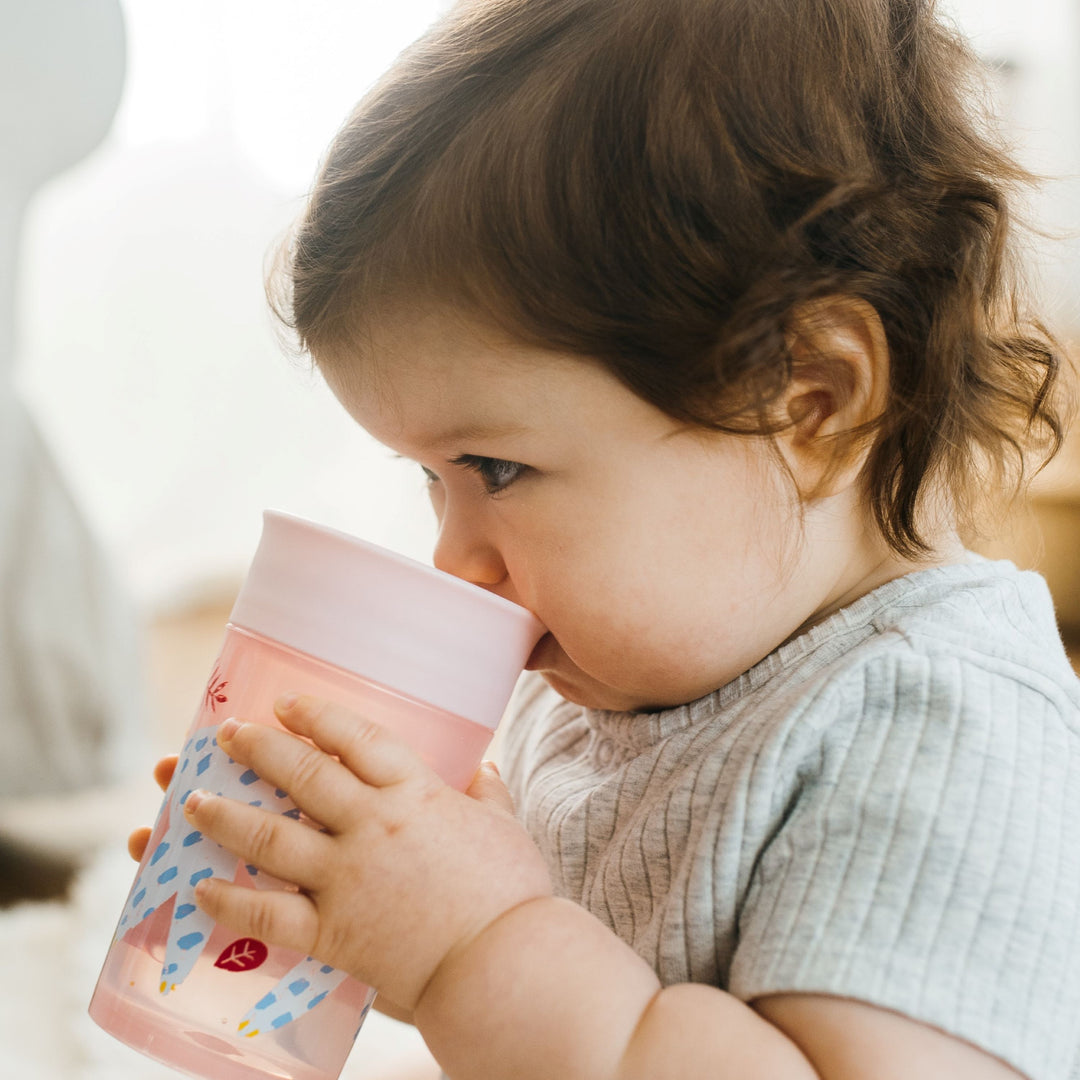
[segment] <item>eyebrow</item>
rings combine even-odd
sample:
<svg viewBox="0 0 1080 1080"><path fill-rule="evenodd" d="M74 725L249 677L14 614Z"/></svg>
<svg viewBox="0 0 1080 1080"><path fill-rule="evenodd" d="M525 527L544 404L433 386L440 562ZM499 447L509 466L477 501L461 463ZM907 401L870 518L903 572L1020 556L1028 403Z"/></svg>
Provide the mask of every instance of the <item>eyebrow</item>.
<svg viewBox="0 0 1080 1080"><path fill-rule="evenodd" d="M487 424L477 421L434 432L427 436L424 440L428 445L433 446L463 441L480 441L485 439L502 438L523 433L528 430L523 424Z"/></svg>

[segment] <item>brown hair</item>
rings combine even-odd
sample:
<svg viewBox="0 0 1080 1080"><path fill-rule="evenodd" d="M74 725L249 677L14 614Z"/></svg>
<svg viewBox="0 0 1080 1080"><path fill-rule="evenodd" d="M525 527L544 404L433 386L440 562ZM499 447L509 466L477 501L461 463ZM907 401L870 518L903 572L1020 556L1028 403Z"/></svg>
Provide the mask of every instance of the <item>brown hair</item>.
<svg viewBox="0 0 1080 1080"><path fill-rule="evenodd" d="M1051 457L1061 442L1062 422L1052 399L1060 359L1050 334L1021 317L1017 274L1008 246L1010 189L1029 180L982 119L977 62L960 36L938 20L930 0L474 0L459 4L403 54L354 111L331 147L306 210L285 251L277 311L315 358L352 341L385 301L406 296L451 301L528 342L596 359L640 396L677 419L720 431L768 431L768 408L792 374L785 332L797 307L824 296L849 295L870 302L882 319L890 351L890 401L876 428L865 477L876 520L894 550L913 557L928 549L918 524L932 478L941 479L965 516L988 489L1020 491L1030 450Z"/></svg>

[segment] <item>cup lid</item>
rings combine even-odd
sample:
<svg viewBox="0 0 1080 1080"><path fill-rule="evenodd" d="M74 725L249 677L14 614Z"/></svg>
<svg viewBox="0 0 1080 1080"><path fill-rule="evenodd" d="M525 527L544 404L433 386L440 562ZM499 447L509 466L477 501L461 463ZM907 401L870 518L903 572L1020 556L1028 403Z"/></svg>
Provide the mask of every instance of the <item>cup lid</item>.
<svg viewBox="0 0 1080 1080"><path fill-rule="evenodd" d="M480 587L389 550L282 512L264 511L262 537L229 621L402 693L492 729L498 724L520 672L545 628L528 610Z"/></svg>

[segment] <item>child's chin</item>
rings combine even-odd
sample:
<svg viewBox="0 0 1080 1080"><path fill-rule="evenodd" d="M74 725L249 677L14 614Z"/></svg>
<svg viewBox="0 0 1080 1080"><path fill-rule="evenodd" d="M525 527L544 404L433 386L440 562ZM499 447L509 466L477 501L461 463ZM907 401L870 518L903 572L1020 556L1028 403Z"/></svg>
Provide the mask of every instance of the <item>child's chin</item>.
<svg viewBox="0 0 1080 1080"><path fill-rule="evenodd" d="M539 672L547 684L566 700L581 707L602 709L610 707L600 701L602 696L583 688L572 680L566 678L556 671L550 669Z"/></svg>
<svg viewBox="0 0 1080 1080"><path fill-rule="evenodd" d="M592 686L563 676L558 671L545 670L540 673L547 683L565 700L582 707L600 710L620 712L625 711L639 711L639 706L634 700L614 689L601 685Z"/></svg>
<svg viewBox="0 0 1080 1080"><path fill-rule="evenodd" d="M582 670L567 655L551 632L543 636L529 659L526 669L535 671L565 700L582 707L608 711L650 711L638 697L602 682Z"/></svg>

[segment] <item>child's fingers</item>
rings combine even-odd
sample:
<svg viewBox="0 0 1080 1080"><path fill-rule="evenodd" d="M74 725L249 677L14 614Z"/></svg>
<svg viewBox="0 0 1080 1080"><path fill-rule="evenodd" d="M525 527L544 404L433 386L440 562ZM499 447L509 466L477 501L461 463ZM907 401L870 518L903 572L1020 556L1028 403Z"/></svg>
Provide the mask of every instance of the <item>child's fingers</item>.
<svg viewBox="0 0 1080 1080"><path fill-rule="evenodd" d="M166 789L170 783L178 761L178 755L170 755L160 759L154 766L153 774L154 778L158 785L162 790Z"/></svg>
<svg viewBox="0 0 1080 1080"><path fill-rule="evenodd" d="M233 758L249 766L260 778L287 792L301 809L320 824L334 831L342 831L357 818L357 801L363 790L356 778L345 766L319 749L287 732L262 724L245 724L232 720L223 724L218 730L218 743Z"/></svg>
<svg viewBox="0 0 1080 1080"><path fill-rule="evenodd" d="M218 922L241 934L245 934L276 945L310 954L317 938L318 916L314 903L305 894L278 890L259 890L233 884L216 879L205 879L195 888L195 899L199 907Z"/></svg>
<svg viewBox="0 0 1080 1080"><path fill-rule="evenodd" d="M483 761L465 793L472 798L496 806L512 815L514 814L513 800L494 763L490 761Z"/></svg>
<svg viewBox="0 0 1080 1080"><path fill-rule="evenodd" d="M136 861L140 861L144 853L152 831L150 827L141 827L131 832L128 839L128 850L131 857Z"/></svg>
<svg viewBox="0 0 1080 1080"><path fill-rule="evenodd" d="M426 768L412 750L389 733L385 728L362 717L339 705L307 696L287 696L275 702L275 713L284 725L296 733L309 738L324 751L339 758L357 778L374 787L386 787L400 782Z"/></svg>
<svg viewBox="0 0 1080 1080"><path fill-rule="evenodd" d="M189 795L184 805L185 816L196 825L202 834L220 844L245 862L259 867L272 875L305 887L318 888L324 883L328 867L334 862L328 836L295 820L197 789Z"/></svg>

